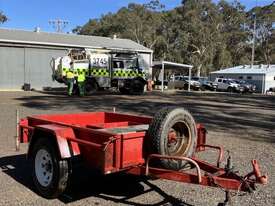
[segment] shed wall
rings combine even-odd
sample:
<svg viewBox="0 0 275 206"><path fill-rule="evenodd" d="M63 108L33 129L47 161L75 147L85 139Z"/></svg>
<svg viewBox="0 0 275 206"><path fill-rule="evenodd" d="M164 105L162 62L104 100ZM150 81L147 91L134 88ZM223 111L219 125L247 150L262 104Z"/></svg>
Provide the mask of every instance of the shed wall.
<svg viewBox="0 0 275 206"><path fill-rule="evenodd" d="M26 48L25 51L25 68L27 75L26 82L31 84L31 87L37 89L41 89L44 87L56 87L65 86L61 84L57 82L52 80L52 69L50 65L51 61L52 58L56 58L60 56L65 56L66 50L43 49L31 48Z"/></svg>
<svg viewBox="0 0 275 206"><path fill-rule="evenodd" d="M31 84L31 88L37 89L41 89L44 87L60 87L61 85L56 82L52 82L52 71L50 66L50 62L52 57L57 57L65 54L65 50L53 49L35 48L13 47L6 47L0 46L0 63L1 67L0 84L0 89L4 89L17 90L21 89L25 82L26 83Z"/></svg>
<svg viewBox="0 0 275 206"><path fill-rule="evenodd" d="M0 89L19 89L24 83L25 76L24 67L24 49L12 48L4 47L0 47L0 69L1 73L0 78Z"/></svg>
<svg viewBox="0 0 275 206"><path fill-rule="evenodd" d="M265 86L265 91L269 90L269 88L271 88L275 87L275 72L273 73L269 73L266 75Z"/></svg>

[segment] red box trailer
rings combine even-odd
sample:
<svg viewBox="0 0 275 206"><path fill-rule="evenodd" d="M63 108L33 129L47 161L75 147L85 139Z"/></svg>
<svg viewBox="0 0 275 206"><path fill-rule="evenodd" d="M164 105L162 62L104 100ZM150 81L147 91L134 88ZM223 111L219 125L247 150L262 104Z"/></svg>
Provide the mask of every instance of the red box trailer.
<svg viewBox="0 0 275 206"><path fill-rule="evenodd" d="M108 174L118 172L124 172L137 175L143 175L183 182L197 184L204 186L220 187L228 190L254 191L256 183L267 184L267 176L262 176L257 161L252 159L253 170L246 175L240 176L233 170L231 161L229 156L225 168L219 167L223 157L223 147L206 145L206 129L200 124L196 124L191 114L183 108L164 108L153 117L145 117L133 115L104 112L98 112L71 114L59 114L30 116L20 121L18 141L23 142L29 142L28 157L32 163L34 183L40 194L47 198L54 198L60 195L65 189L69 180L71 170L70 159L75 156L81 156L87 166L97 169L103 174ZM216 164L211 164L196 157L197 152L203 152L206 148L218 150L219 154ZM196 168L191 172L186 170L190 168Z"/></svg>

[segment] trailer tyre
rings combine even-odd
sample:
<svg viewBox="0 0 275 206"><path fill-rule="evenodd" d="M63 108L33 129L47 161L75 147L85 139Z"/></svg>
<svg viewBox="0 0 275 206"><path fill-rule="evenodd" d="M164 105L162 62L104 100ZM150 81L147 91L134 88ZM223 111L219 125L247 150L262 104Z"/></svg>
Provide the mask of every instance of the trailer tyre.
<svg viewBox="0 0 275 206"><path fill-rule="evenodd" d="M163 155L174 156L178 156L191 157L195 151L197 138L197 133L196 124L192 116L186 109L182 108L169 107L161 110L155 115L149 127L148 132L148 137L150 141L148 149L150 153L155 153ZM170 160L161 160L157 163L164 167L170 169L177 170L190 168L191 166L188 162L184 161Z"/></svg>
<svg viewBox="0 0 275 206"><path fill-rule="evenodd" d="M56 198L62 193L63 193L67 186L69 178L69 165L67 160L61 160L58 153L54 143L49 139L43 138L39 138L33 147L31 158L32 164L33 180L36 187L39 193L44 197L50 199Z"/></svg>

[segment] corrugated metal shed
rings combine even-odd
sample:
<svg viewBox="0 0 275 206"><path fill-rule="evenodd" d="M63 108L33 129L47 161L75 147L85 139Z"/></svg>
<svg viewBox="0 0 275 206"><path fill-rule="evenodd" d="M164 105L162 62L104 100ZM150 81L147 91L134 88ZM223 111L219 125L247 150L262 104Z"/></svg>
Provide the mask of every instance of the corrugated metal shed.
<svg viewBox="0 0 275 206"><path fill-rule="evenodd" d="M49 33L43 32L36 32L19 30L11 29L0 29L0 42L8 43L12 42L13 43L17 43L37 45L59 46L63 47L86 48L103 48L110 49L129 50L147 52L151 53L151 50L133 41L128 39L120 39L118 38L114 39L106 37L92 36L81 35L69 34Z"/></svg>
<svg viewBox="0 0 275 206"><path fill-rule="evenodd" d="M256 85L257 92L265 93L269 88L274 87L275 87L275 65L254 65L252 68L251 65L240 65L242 66L238 66L230 68L224 69L210 73L210 78L213 82L217 77L223 78L240 79L245 80L248 82Z"/></svg>
<svg viewBox="0 0 275 206"><path fill-rule="evenodd" d="M252 67L249 65L243 65L239 66L228 68L213 72L210 73L213 74L247 74L263 74L274 73L275 71L275 65L255 65Z"/></svg>

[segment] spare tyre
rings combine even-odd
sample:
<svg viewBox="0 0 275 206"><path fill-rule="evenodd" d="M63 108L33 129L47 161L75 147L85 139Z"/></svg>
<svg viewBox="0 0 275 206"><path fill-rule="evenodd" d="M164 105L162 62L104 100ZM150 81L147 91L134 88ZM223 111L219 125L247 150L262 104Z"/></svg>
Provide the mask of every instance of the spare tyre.
<svg viewBox="0 0 275 206"><path fill-rule="evenodd" d="M147 133L148 142L147 143L147 149L149 153L172 156L183 157L192 157L195 151L197 138L197 133L196 124L192 116L186 109L182 108L169 107L159 110L161 111L157 112L149 126ZM189 168L191 166L188 162L184 161L172 160L160 160L158 163L163 167L169 169L177 170Z"/></svg>

